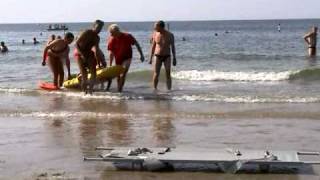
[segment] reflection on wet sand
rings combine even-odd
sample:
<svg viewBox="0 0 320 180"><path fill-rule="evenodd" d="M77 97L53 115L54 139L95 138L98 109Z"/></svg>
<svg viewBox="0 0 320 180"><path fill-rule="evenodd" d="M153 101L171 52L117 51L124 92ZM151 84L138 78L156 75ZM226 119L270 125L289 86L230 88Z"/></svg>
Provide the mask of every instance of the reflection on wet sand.
<svg viewBox="0 0 320 180"><path fill-rule="evenodd" d="M79 130L80 128L79 134L80 132L79 142L80 140L80 147L84 154L92 153L96 147L103 143L102 138L103 125L102 121L96 118L84 118L86 119L81 119L80 125Z"/></svg>
<svg viewBox="0 0 320 180"><path fill-rule="evenodd" d="M89 118L81 119L81 122L79 126L80 138L81 148L84 154L88 152L92 152L96 147L101 146L128 146L131 142L132 133L130 129L130 124L129 126L128 120L124 115L123 117L119 117L107 118L109 117L101 118ZM127 107L125 103L121 104L122 105L116 104L108 104L108 107L103 106L103 108L110 110L111 109L119 109L118 105L121 106L121 111L126 112ZM82 104L82 106L95 108L87 104Z"/></svg>
<svg viewBox="0 0 320 180"><path fill-rule="evenodd" d="M166 116L168 117L156 117L153 121L153 126L152 128L154 140L157 147L174 147L175 145L175 128L171 121L175 120L170 116ZM168 102L162 102L158 101L155 105L155 109L160 109L163 114L167 114L170 113L171 109L171 102L167 101Z"/></svg>

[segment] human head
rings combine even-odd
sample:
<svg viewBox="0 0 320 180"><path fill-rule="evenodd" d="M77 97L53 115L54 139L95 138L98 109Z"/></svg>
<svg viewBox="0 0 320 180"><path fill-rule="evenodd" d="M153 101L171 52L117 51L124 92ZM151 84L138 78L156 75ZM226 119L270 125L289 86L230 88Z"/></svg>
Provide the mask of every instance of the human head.
<svg viewBox="0 0 320 180"><path fill-rule="evenodd" d="M116 24L111 24L108 28L109 33L110 31L111 36L118 36L121 32L120 27Z"/></svg>
<svg viewBox="0 0 320 180"><path fill-rule="evenodd" d="M36 41L36 38L34 36L33 40Z"/></svg>
<svg viewBox="0 0 320 180"><path fill-rule="evenodd" d="M157 32L163 31L165 28L165 22L161 20L157 22L156 21L154 28Z"/></svg>
<svg viewBox="0 0 320 180"><path fill-rule="evenodd" d="M1 45L1 46L5 46L5 44L2 40Z"/></svg>
<svg viewBox="0 0 320 180"><path fill-rule="evenodd" d="M100 33L104 25L104 22L100 20L96 20L93 25L93 32L94 30L97 34Z"/></svg>
<svg viewBox="0 0 320 180"><path fill-rule="evenodd" d="M74 35L70 32L67 32L65 35L64 39L68 44L72 43L74 39Z"/></svg>
<svg viewBox="0 0 320 180"><path fill-rule="evenodd" d="M312 28L313 32L317 32L318 31L318 27L316 26L315 26Z"/></svg>
<svg viewBox="0 0 320 180"><path fill-rule="evenodd" d="M55 40L56 37L53 33L51 36L51 40Z"/></svg>

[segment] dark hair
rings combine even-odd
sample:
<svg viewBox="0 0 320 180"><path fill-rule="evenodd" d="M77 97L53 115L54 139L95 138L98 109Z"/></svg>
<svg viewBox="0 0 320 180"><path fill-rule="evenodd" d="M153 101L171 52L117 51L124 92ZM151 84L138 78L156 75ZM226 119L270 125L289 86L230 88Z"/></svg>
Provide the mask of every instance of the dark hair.
<svg viewBox="0 0 320 180"><path fill-rule="evenodd" d="M70 39L74 39L74 35L70 32L68 32L65 34L65 38Z"/></svg>
<svg viewBox="0 0 320 180"><path fill-rule="evenodd" d="M2 41L1 44L2 45L6 44Z"/></svg>
<svg viewBox="0 0 320 180"><path fill-rule="evenodd" d="M165 22L161 20L156 23L162 28L165 28Z"/></svg>
<svg viewBox="0 0 320 180"><path fill-rule="evenodd" d="M104 22L100 20L96 20L94 23L94 25L99 25L97 26L102 28L104 26Z"/></svg>

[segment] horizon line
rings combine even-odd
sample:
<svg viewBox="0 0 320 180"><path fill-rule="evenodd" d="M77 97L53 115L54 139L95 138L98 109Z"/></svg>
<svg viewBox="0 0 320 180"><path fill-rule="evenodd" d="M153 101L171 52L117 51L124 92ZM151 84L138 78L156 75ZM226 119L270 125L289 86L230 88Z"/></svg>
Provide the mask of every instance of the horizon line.
<svg viewBox="0 0 320 180"><path fill-rule="evenodd" d="M219 21L274 21L293 20L320 20L320 18L294 18L280 19L266 18L264 19L226 19L206 20L202 19L196 20L167 20L164 22L200 22ZM0 22L1 25L12 24L54 24L54 23L58 24L63 23L67 24L80 23L90 23L94 22L94 20L92 21L83 21L75 22L77 21L63 22L21 22ZM105 21L103 22L112 23L116 22L119 23L133 23L150 22L154 22L158 20L151 21L153 20L144 20L146 21L138 20L129 21L127 20L121 20L117 21Z"/></svg>

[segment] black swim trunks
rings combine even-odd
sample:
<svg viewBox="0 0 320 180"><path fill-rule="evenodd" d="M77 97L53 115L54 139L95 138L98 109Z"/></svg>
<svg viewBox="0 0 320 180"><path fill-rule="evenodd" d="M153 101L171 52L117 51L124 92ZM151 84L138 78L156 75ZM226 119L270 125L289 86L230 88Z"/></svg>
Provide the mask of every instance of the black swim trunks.
<svg viewBox="0 0 320 180"><path fill-rule="evenodd" d="M170 58L170 55L155 55L159 61L160 60L162 62L164 62Z"/></svg>

